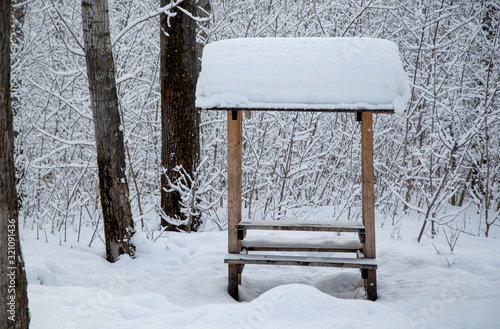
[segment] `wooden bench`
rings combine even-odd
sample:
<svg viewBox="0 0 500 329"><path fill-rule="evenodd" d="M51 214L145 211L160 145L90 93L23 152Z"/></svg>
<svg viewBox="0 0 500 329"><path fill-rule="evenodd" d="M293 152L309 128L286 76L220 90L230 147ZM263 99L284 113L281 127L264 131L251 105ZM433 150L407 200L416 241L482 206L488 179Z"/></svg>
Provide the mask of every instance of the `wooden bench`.
<svg viewBox="0 0 500 329"><path fill-rule="evenodd" d="M365 226L359 222L322 221L270 220L247 220L238 222L237 229L237 238L236 245L239 246L240 253L229 253L224 260L229 266L229 281L228 290L231 296L238 299L238 284L241 284L241 275L245 265L281 265L347 268L360 269L364 280L368 298L372 300L376 300L376 281L375 276L377 265L375 258L365 258L363 251L363 246L365 242ZM335 233L340 232L355 233L359 239L329 235L317 236L313 238L299 238L271 235L247 236L247 230L264 231L301 231L327 233ZM285 255L253 254L253 252L266 252L325 253L353 253L353 258L310 255Z"/></svg>

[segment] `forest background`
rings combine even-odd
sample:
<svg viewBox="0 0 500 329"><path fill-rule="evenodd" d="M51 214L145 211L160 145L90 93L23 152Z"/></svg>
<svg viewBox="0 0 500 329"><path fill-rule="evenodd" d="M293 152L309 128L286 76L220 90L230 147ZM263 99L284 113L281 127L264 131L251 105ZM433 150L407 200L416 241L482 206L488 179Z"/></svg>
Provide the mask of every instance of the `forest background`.
<svg viewBox="0 0 500 329"><path fill-rule="evenodd" d="M380 225L393 225L396 235L407 213L419 214L427 225L415 237L443 233L452 240L462 232L486 237L492 225L497 225L500 214L500 111L498 96L500 73L499 28L500 4L493 0L475 1L301 0L211 1L210 21L199 22L199 44L235 37L331 37L358 36L390 39L398 45L412 91L412 98L404 115L377 115L374 119L374 139L375 191L377 211L386 215L377 219ZM20 1L16 6L12 45L12 86L18 191L21 203L20 224L42 232L60 232L64 241L68 230L79 232L84 225L96 229L92 240L100 238L102 229L95 145L83 47L80 0ZM360 155L359 126L353 114L286 113L254 113L243 122L243 217L272 219L309 217L320 207L328 207L331 219L357 220L361 215ZM130 198L136 227L153 236L153 231L160 229L161 133L160 129L159 34L158 1L113 0L109 2L113 49L117 74L119 105L125 141ZM226 113L202 110L200 129L200 162L195 176L182 175L176 186L182 191L186 204L202 214L203 230L226 229ZM480 220L470 221L470 216L479 216Z"/></svg>

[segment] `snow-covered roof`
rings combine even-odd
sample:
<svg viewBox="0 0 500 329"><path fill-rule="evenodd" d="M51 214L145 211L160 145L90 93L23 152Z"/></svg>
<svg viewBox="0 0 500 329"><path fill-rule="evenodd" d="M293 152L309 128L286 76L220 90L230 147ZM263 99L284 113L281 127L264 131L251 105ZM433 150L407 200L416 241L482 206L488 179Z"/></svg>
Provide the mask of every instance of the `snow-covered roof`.
<svg viewBox="0 0 500 329"><path fill-rule="evenodd" d="M372 38L243 38L218 41L205 46L202 59L202 68L198 81L196 93L196 106L203 109L218 108L266 109L345 110L385 110L403 112L409 99L410 91L407 77L400 60L397 46L391 41Z"/></svg>

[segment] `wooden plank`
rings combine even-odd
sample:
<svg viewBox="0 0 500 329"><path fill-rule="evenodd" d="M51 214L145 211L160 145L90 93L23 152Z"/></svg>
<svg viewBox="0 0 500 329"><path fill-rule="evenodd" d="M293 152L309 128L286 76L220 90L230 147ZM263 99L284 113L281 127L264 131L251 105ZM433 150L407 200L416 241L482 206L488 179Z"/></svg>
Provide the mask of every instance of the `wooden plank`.
<svg viewBox="0 0 500 329"><path fill-rule="evenodd" d="M356 252L361 250L363 246L359 241L352 239L346 239L341 237L325 239L326 238L313 239L309 238L293 239L269 237L250 237L242 241L242 249L249 251L285 251L308 252Z"/></svg>
<svg viewBox="0 0 500 329"><path fill-rule="evenodd" d="M283 220L246 220L240 222L239 227L240 230L252 229L263 230L282 230L305 231L316 231L339 232L358 232L356 233L364 232L365 228L362 222L343 222L337 221L333 222L325 221L305 221Z"/></svg>
<svg viewBox="0 0 500 329"><path fill-rule="evenodd" d="M228 111L227 116L228 151L228 252L238 254L241 250L241 242L238 238L238 225L241 219L241 206L242 172L241 160L242 156L242 113L237 111L235 114L237 119L233 121L233 113Z"/></svg>
<svg viewBox="0 0 500 329"><path fill-rule="evenodd" d="M268 245L248 246L242 243L242 250L253 251L277 251L300 252L331 252L338 253L342 252L345 253L352 252L356 252L360 249L353 247L342 247L338 246L334 247L309 246L296 246L292 245L288 246L284 245L282 246ZM361 244L359 248L363 248Z"/></svg>
<svg viewBox="0 0 500 329"><path fill-rule="evenodd" d="M246 264L269 265L281 265L304 266L327 267L349 268L364 269L376 269L377 267L376 259L343 258L318 257L296 256L287 256L265 255L246 255L228 254L224 261L229 264Z"/></svg>
<svg viewBox="0 0 500 329"><path fill-rule="evenodd" d="M288 112L320 112L343 113L366 112L371 112L379 114L394 114L395 112L393 108L379 109L367 109L359 108L361 109L338 108L277 108L273 107L265 108L251 108L241 107L227 108L216 107L212 108L207 108L205 109L201 108L197 108L197 110L207 110L212 111L216 110L237 111L246 111L250 112L257 111L265 111Z"/></svg>
<svg viewBox="0 0 500 329"><path fill-rule="evenodd" d="M365 238L363 252L366 258L376 258L375 233L374 197L373 155L373 142L372 119L372 113L368 112L363 112L362 115L361 141L362 181L362 215L365 228Z"/></svg>

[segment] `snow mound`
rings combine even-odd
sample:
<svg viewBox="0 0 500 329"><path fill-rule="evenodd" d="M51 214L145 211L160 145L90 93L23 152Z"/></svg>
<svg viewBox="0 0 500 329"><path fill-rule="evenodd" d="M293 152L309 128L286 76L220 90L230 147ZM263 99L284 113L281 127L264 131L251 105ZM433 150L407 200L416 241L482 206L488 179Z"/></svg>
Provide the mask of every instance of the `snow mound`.
<svg viewBox="0 0 500 329"><path fill-rule="evenodd" d="M196 106L205 109L220 107L238 108L299 109L349 109L394 110L398 113L402 113L406 107L410 94L407 76L402 66L396 44L387 40L371 38L246 38L217 41L204 47L201 70L196 93Z"/></svg>

